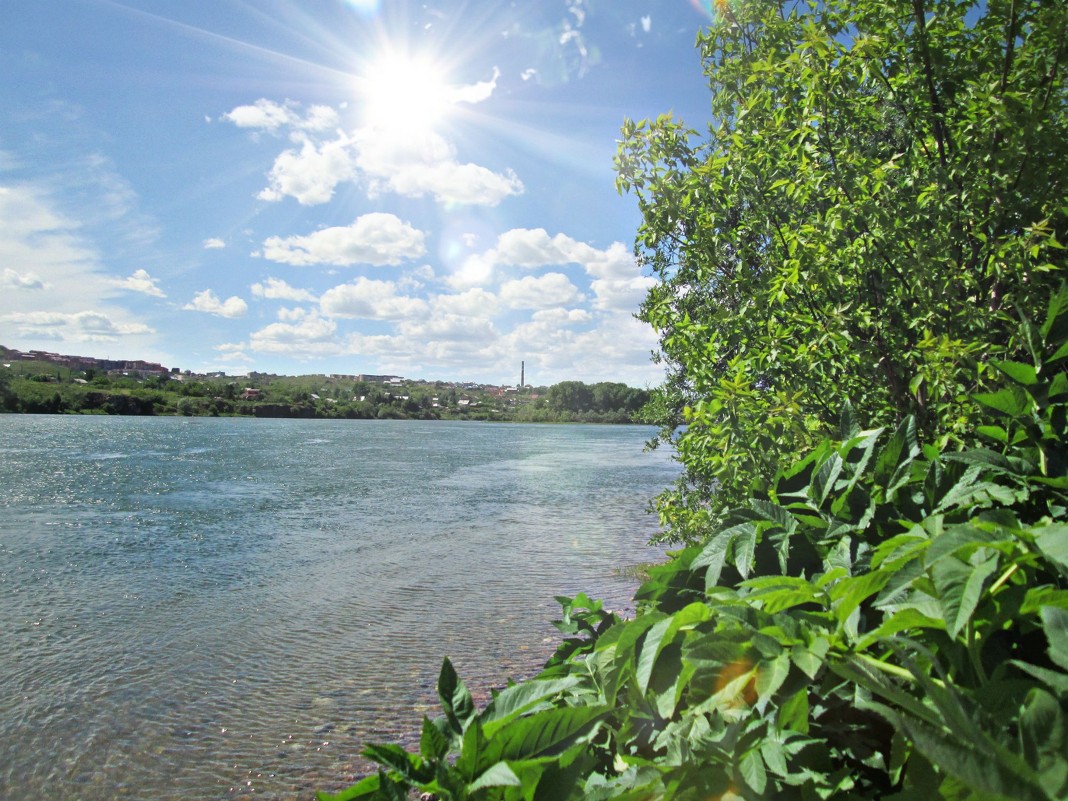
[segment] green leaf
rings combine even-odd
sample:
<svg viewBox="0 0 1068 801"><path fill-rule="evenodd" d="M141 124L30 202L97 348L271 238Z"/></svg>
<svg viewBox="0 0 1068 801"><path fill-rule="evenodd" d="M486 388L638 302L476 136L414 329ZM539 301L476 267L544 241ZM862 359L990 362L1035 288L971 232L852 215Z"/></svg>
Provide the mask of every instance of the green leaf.
<svg viewBox="0 0 1068 801"><path fill-rule="evenodd" d="M472 697L464 684L457 674L450 660L446 657L443 662L438 681L437 690L447 719L455 735L462 735L477 712Z"/></svg>
<svg viewBox="0 0 1068 801"><path fill-rule="evenodd" d="M392 744L372 744L366 746L362 752L364 756L395 771L408 781L421 781L426 775L417 757L410 753L400 746Z"/></svg>
<svg viewBox="0 0 1068 801"><path fill-rule="evenodd" d="M903 729L913 739L918 750L929 760L938 767L961 780L970 788L997 798L1015 801L1049 801L1048 797L1036 784L1033 778L1017 770L998 755L977 747L966 731L953 734L906 715L896 716Z"/></svg>
<svg viewBox="0 0 1068 801"><path fill-rule="evenodd" d="M855 610L867 599L881 590L894 574L893 571L877 571L863 573L859 576L843 579L831 589L830 596L833 602L832 607L839 625L843 627Z"/></svg>
<svg viewBox="0 0 1068 801"><path fill-rule="evenodd" d="M1022 750L1027 764L1039 774L1039 779L1051 798L1060 796L1068 779L1068 734L1060 705L1054 697L1043 690L1037 688L1031 690L1021 711L1019 731Z"/></svg>
<svg viewBox="0 0 1068 801"><path fill-rule="evenodd" d="M611 711L609 707L601 706L563 707L540 711L528 716L513 719L494 733L485 746L479 762L480 765L506 760L511 761L532 759L563 745L568 745L578 736Z"/></svg>
<svg viewBox="0 0 1068 801"><path fill-rule="evenodd" d="M647 690L657 658L663 649L680 629L688 628L709 618L710 611L706 603L695 602L659 622L649 630L641 649L636 670L636 678L638 687L643 694Z"/></svg>
<svg viewBox="0 0 1068 801"><path fill-rule="evenodd" d="M873 476L874 482L885 487L888 499L907 480L910 464L920 452L916 431L915 419L909 416L902 421L876 459Z"/></svg>
<svg viewBox="0 0 1068 801"><path fill-rule="evenodd" d="M791 659L797 667L811 679L814 679L825 663L825 658L830 646L829 642L824 637L818 637L807 646L796 645L791 650Z"/></svg>
<svg viewBox="0 0 1068 801"><path fill-rule="evenodd" d="M877 627L861 638L857 643L858 650L866 649L876 642L882 639L892 637L903 632L918 628L928 628L945 631L946 627L944 620L930 617L915 608L905 608L895 612L887 618Z"/></svg>
<svg viewBox="0 0 1068 801"><path fill-rule="evenodd" d="M1035 367L1029 364L1012 361L995 361L990 362L993 366L1017 383L1026 386L1032 386L1037 383L1038 378Z"/></svg>
<svg viewBox="0 0 1068 801"><path fill-rule="evenodd" d="M316 796L317 801L356 801L363 798L373 798L377 795L380 788L380 778L379 773L365 777L355 784L336 794L330 794L319 791Z"/></svg>
<svg viewBox="0 0 1068 801"><path fill-rule="evenodd" d="M808 687L803 687L790 697L780 706L777 719L777 725L780 730L792 730L806 735L809 731L809 712Z"/></svg>
<svg viewBox="0 0 1068 801"><path fill-rule="evenodd" d="M757 747L746 752L739 761L738 768L744 782L749 787L759 796L763 794L767 784L767 777L764 762Z"/></svg>
<svg viewBox="0 0 1068 801"><path fill-rule="evenodd" d="M1055 671L1018 660L1010 660L1012 664L1042 682L1061 698L1068 698L1068 673Z"/></svg>
<svg viewBox="0 0 1068 801"><path fill-rule="evenodd" d="M488 736L495 725L499 726L505 721L554 696L573 688L582 681L576 676L566 676L561 678L551 679L536 679L513 685L499 692L481 715L480 719Z"/></svg>
<svg viewBox="0 0 1068 801"><path fill-rule="evenodd" d="M1043 626L1049 645L1048 653L1053 662L1063 669L1068 670L1068 611L1054 606L1045 606L1040 611L1040 615L1043 622Z"/></svg>
<svg viewBox="0 0 1068 801"><path fill-rule="evenodd" d="M998 560L996 555L975 566L954 557L949 557L940 560L930 567L931 576L938 591L938 600L943 613L948 633L955 638L971 618L980 600L986 581L997 570Z"/></svg>
<svg viewBox="0 0 1068 801"><path fill-rule="evenodd" d="M991 393L980 393L973 396L976 401L1001 414L1013 419L1021 418L1031 410L1031 401L1023 389L1018 386L1013 386Z"/></svg>
<svg viewBox="0 0 1068 801"><path fill-rule="evenodd" d="M448 752L449 742L445 734L428 718L424 717L420 741L420 752L424 759L431 760L442 760Z"/></svg>
<svg viewBox="0 0 1068 801"><path fill-rule="evenodd" d="M488 787L521 786L522 782L509 765L502 761L496 763L487 769L470 785L469 789L472 793Z"/></svg>
<svg viewBox="0 0 1068 801"><path fill-rule="evenodd" d="M765 519L774 523L780 527L786 530L787 533L791 533L796 529L797 521L787 510L776 504L759 499L750 499L750 506Z"/></svg>
<svg viewBox="0 0 1068 801"><path fill-rule="evenodd" d="M1052 523L1033 530L1036 532L1035 543L1044 556L1057 563L1062 569L1068 569L1068 524L1060 523Z"/></svg>
<svg viewBox="0 0 1068 801"><path fill-rule="evenodd" d="M828 496L834 488L835 484L842 470L843 462L839 454L832 454L819 468L814 474L809 489L809 496L813 504L817 508L821 507Z"/></svg>

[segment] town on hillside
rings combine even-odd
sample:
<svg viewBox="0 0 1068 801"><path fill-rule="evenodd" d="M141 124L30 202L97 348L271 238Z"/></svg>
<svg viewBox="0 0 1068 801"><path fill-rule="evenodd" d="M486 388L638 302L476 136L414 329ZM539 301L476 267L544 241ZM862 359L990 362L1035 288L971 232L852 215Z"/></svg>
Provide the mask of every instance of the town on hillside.
<svg viewBox="0 0 1068 801"><path fill-rule="evenodd" d="M0 346L0 412L153 415L284 417L359 419L464 419L496 421L630 423L643 422L642 408L650 401L650 391L615 382L586 383L569 380L549 386L535 386L525 382L525 363L520 364L520 383L513 385L410 379L397 375L325 374L290 376L251 372L243 376L229 376L223 372L195 373L141 360L116 360L67 355L38 350L22 351Z"/></svg>

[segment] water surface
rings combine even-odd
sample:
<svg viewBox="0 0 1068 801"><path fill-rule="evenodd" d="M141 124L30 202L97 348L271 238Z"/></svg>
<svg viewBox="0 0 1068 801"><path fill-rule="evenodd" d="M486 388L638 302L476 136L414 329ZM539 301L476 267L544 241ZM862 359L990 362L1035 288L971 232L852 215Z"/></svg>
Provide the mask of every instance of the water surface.
<svg viewBox="0 0 1068 801"><path fill-rule="evenodd" d="M645 545L657 522L644 511L649 499L672 480L678 468L663 454L642 452L652 429L614 426L542 426L482 423L29 416L0 416L0 797L13 801L51 795L78 799L311 798L313 789L338 790L367 768L357 756L363 742L404 739L417 732L422 714L437 715L433 684L445 654L477 693L531 673L552 652L557 596L587 591L616 608L627 607L635 584L616 569L660 556Z"/></svg>

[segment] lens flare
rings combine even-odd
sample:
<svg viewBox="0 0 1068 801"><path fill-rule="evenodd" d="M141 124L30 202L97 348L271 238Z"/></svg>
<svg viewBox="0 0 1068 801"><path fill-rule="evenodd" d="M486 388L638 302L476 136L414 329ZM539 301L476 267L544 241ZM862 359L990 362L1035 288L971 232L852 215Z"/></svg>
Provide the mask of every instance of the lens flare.
<svg viewBox="0 0 1068 801"><path fill-rule="evenodd" d="M690 0L691 6L697 11L711 20L714 16L714 9L713 0Z"/></svg>

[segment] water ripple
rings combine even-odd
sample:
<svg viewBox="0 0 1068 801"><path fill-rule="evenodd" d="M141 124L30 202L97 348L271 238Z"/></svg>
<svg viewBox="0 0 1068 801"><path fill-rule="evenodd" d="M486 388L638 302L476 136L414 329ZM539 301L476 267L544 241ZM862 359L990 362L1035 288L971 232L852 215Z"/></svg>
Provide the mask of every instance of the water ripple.
<svg viewBox="0 0 1068 801"><path fill-rule="evenodd" d="M423 714L437 714L435 684L442 656L448 655L480 700L510 677L529 676L555 648L553 596L586 590L624 608L634 587L613 568L657 556L643 544L656 524L644 511L647 500L674 479L675 466L661 454L642 454L648 429L353 421L210 420L1 416L0 503L0 798L64 795L92 801L117 798L310 798L312 789L339 789L368 767L356 755L369 738L415 743Z"/></svg>

